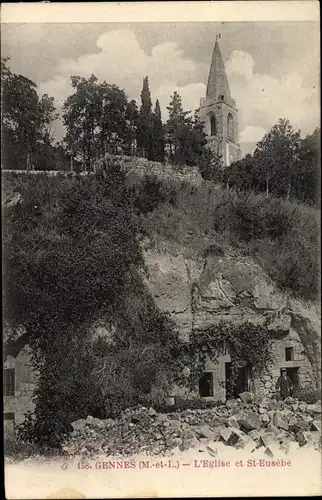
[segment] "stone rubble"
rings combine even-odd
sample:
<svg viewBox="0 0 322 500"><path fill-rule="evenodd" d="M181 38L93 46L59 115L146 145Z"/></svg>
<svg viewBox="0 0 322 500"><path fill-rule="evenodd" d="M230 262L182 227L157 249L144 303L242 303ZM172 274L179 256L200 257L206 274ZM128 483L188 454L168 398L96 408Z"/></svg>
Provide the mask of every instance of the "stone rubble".
<svg viewBox="0 0 322 500"><path fill-rule="evenodd" d="M103 455L117 457L145 454L156 456L170 455L178 450L185 451L192 449L205 452L213 456L217 454L216 443L246 450L251 453L260 448L269 456L275 456L277 452L286 454L296 444L301 447L306 446L321 451L321 401L311 405L289 398L279 402L271 399L255 400L250 395L233 401L229 400L210 409L190 409L166 414L158 413L155 409L139 406L125 410L119 418L102 420L89 416L85 419L80 419L72 423L73 430L63 443L62 448L65 453L71 456L81 455L86 456Z"/></svg>

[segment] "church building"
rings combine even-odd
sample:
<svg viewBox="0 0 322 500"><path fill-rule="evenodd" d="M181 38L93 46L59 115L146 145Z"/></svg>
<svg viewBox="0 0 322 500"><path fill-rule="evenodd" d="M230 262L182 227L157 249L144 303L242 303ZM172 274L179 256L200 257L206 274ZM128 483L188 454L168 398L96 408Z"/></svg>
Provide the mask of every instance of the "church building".
<svg viewBox="0 0 322 500"><path fill-rule="evenodd" d="M233 162L239 160L241 156L240 147L238 140L238 112L235 101L231 96L228 80L218 40L220 38L220 34L216 39L211 62L207 86L206 97L200 100L199 116L204 125L209 147L214 151L221 155L224 166L228 166Z"/></svg>

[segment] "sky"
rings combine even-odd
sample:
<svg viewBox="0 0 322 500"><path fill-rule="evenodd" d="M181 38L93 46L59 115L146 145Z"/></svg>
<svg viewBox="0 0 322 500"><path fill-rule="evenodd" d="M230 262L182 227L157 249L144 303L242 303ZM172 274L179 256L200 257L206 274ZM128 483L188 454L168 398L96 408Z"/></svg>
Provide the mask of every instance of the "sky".
<svg viewBox="0 0 322 500"><path fill-rule="evenodd" d="M251 152L255 144L281 118L289 119L293 127L301 130L302 137L310 133L320 124L319 87L320 81L319 54L319 22L256 22L140 23L52 23L2 24L2 56L10 56L9 65L12 71L28 77L38 85L40 93L46 93L55 97L58 110L72 90L70 86L70 75L88 77L94 73L99 80L118 85L125 90L129 98L135 98L139 104L143 77L148 76L153 103L159 98L164 121L167 117L166 107L175 89L181 94L186 111L198 108L201 97L205 96L209 67L216 34L221 33L220 45L227 72L231 93L237 104L239 120L239 139L243 153ZM63 133L62 125L58 122L55 127L56 140L60 140Z"/></svg>

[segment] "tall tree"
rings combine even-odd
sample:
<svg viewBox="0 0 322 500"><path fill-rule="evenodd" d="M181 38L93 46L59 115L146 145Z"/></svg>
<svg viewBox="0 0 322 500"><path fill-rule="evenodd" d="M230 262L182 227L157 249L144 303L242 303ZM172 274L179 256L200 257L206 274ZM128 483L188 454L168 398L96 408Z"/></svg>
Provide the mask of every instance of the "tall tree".
<svg viewBox="0 0 322 500"><path fill-rule="evenodd" d="M169 115L166 125L166 142L168 147L169 157L170 161L182 164L186 163L184 154L185 146L185 142L189 141L188 134L189 130L188 126L190 122L188 116L191 111L183 111L182 98L176 90L171 97L169 105L167 108Z"/></svg>
<svg viewBox="0 0 322 500"><path fill-rule="evenodd" d="M133 99L127 103L126 112L125 114L127 127L126 130L126 140L125 138L126 146L126 150L128 154L132 156L136 153L137 145L137 139L136 141L137 136L138 118L139 113L136 101Z"/></svg>
<svg viewBox="0 0 322 500"><path fill-rule="evenodd" d="M300 146L300 132L293 129L289 121L285 119L280 119L278 123L264 136L263 140L258 143L254 154L259 170L259 175L265 183L266 193L273 189L276 194L290 196L292 187L292 178L298 163Z"/></svg>
<svg viewBox="0 0 322 500"><path fill-rule="evenodd" d="M71 77L71 84L75 92L67 98L63 107L63 119L67 130L65 138L65 143L73 156L79 157L86 166L90 166L92 159L103 156L107 151L116 152L123 149L127 136L127 108L128 104L125 92L115 85L110 85L105 82L99 83L94 74L88 79L77 76Z"/></svg>
<svg viewBox="0 0 322 500"><path fill-rule="evenodd" d="M118 145L122 149L126 141L127 133L127 116L128 104L125 92L115 85L110 85L104 82L98 86L98 100L100 109L98 113L99 117L97 126L100 127L100 154L104 154L107 150L116 149Z"/></svg>
<svg viewBox="0 0 322 500"><path fill-rule="evenodd" d="M8 65L9 58L1 58L1 65L2 87L1 91L2 109L2 142L3 150L2 154L3 164L9 168L18 168L23 169L27 167L33 167L39 155L39 148L44 144L50 144L52 141L51 126L53 122L58 116L55 111L54 98L47 95L39 96L36 84L32 81L24 76L12 73Z"/></svg>
<svg viewBox="0 0 322 500"><path fill-rule="evenodd" d="M98 85L96 76L92 75L88 80L78 76L71 76L71 86L76 91L66 99L63 106L63 119L66 130L65 142L72 155L80 158L84 165L88 168L92 159L95 155L97 151L97 145L95 133L98 121L99 105Z"/></svg>
<svg viewBox="0 0 322 500"><path fill-rule="evenodd" d="M311 202L320 205L321 170L321 136L320 129L316 128L313 133L307 136L301 141L298 166L294 183L295 196L302 201Z"/></svg>
<svg viewBox="0 0 322 500"><path fill-rule="evenodd" d="M164 130L162 122L160 105L158 98L156 101L153 118L153 126L152 135L154 152L153 155L155 160L162 162L164 159L164 149L165 143L164 134Z"/></svg>
<svg viewBox="0 0 322 500"><path fill-rule="evenodd" d="M149 159L153 159L153 143L152 134L153 124L152 105L151 96L149 88L148 75L143 80L143 85L141 93L141 105L138 118L137 131L137 143L141 154Z"/></svg>

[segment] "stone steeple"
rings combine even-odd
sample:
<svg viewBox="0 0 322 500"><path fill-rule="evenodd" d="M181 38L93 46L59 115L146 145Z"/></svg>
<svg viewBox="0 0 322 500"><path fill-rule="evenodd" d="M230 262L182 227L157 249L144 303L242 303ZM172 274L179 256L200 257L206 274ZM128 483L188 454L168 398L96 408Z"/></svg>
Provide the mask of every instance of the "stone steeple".
<svg viewBox="0 0 322 500"><path fill-rule="evenodd" d="M231 97L229 85L225 68L219 44L218 39L216 41L213 52L210 68L207 87L206 98L209 103L218 101L220 96L222 95L231 100Z"/></svg>
<svg viewBox="0 0 322 500"><path fill-rule="evenodd" d="M207 86L206 97L201 99L200 103L199 116L204 125L207 136L208 147L221 156L224 165L228 166L234 161L240 159L240 147L238 141L238 112L235 101L231 96L229 85L224 63L219 43L220 34L216 39L211 61Z"/></svg>

